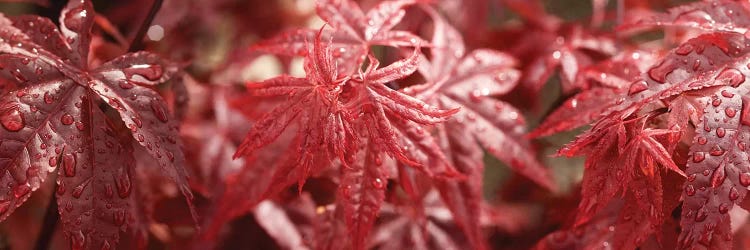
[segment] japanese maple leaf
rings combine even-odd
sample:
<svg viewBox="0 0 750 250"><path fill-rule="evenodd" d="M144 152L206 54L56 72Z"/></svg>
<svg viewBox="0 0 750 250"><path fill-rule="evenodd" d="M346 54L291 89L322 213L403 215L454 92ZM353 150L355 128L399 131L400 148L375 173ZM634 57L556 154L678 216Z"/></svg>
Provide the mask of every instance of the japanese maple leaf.
<svg viewBox="0 0 750 250"><path fill-rule="evenodd" d="M698 36L684 43L667 55L631 85L628 98L616 108L617 112L612 114L642 113L665 107L678 113L690 114L692 110L705 110L697 115L675 115L670 117L669 124L695 124L695 137L689 151L692 160L688 161L686 170L687 180L684 185L680 243L681 247L698 247L717 248L728 247L731 239L727 211L743 200L750 181L747 162L739 159L746 159L746 134L748 130L744 105L747 94L747 87L743 84L746 78L748 47L746 37L739 33L714 32ZM683 130L688 128L684 125L673 128L679 130Z"/></svg>
<svg viewBox="0 0 750 250"><path fill-rule="evenodd" d="M184 159L177 134L177 122L171 119L163 100L152 88L168 79L176 71L176 67L146 52L126 54L97 67L90 66L87 62L94 12L90 1L70 1L62 11L59 30L50 20L35 16L21 16L11 20L0 15L0 61L6 69L1 76L16 82L16 87L0 96L0 139L4 149L0 152L3 188L0 198L1 219L5 219L35 191L52 171L58 171L57 200L63 228L74 249L87 248L114 247L119 238L119 231L128 228L141 231L140 214L134 197L133 158L131 145L133 141L145 149L172 180L178 183L183 194L190 198L191 194L185 183Z"/></svg>
<svg viewBox="0 0 750 250"><path fill-rule="evenodd" d="M290 124L295 123L298 131L289 148L291 153L282 159L280 164L274 167L273 181L268 187L264 198L296 182L302 185L308 176L330 166L334 157L347 166L342 174L341 197L349 200L344 209L350 230L355 236L355 248L361 247L370 226L365 221L375 216L382 198L371 200L353 199L349 196L379 197L370 185L384 185L386 177L380 174L382 161L380 153L385 153L403 162L432 174L431 168L424 168L435 158L441 158L442 154L426 132L418 133L421 125L429 125L443 121L458 110L439 110L405 94L392 90L384 85L410 74L416 70L420 55L416 49L410 57L381 68L377 60L370 55L368 68L354 76L339 76L337 65L327 44L322 44L320 32L305 61L306 79L283 76L257 83L249 83L248 87L253 94L263 96L288 96L287 101L267 113L257 121L234 156L247 155L273 141L281 135ZM366 157L354 157L361 147L368 148ZM354 202L368 202L370 208L366 211ZM361 186L356 190L345 191L354 185ZM370 184L378 181L382 184Z"/></svg>
<svg viewBox="0 0 750 250"><path fill-rule="evenodd" d="M483 148L494 156L508 164L521 174L550 189L554 188L548 171L536 159L526 140L522 136L524 129L524 121L519 110L502 101L493 99L488 96L506 93L516 85L520 73L512 68L515 64L515 60L506 54L489 50L477 50L465 56L463 43L457 31L448 24L433 9L425 8L434 21L435 30L432 41L433 48L431 60L420 65L419 71L429 83L408 88L405 92L438 107L445 109L460 107L461 111L457 114L456 118L437 125L438 142L449 160L461 173L467 176L467 180L459 182L438 180L436 184L448 206L454 214L458 224L466 233L473 246L477 248L486 247L478 225L479 206L482 200Z"/></svg>
<svg viewBox="0 0 750 250"><path fill-rule="evenodd" d="M656 59L653 54L643 51L627 51L612 58L598 63L581 70L576 79L578 86L584 86L582 91L569 98L559 107L547 116L542 124L529 133L530 138L549 135L577 128L592 123L598 119L619 102L623 102L632 86L636 87L631 91L639 91L638 85L631 85L632 82L638 80L641 76Z"/></svg>
<svg viewBox="0 0 750 250"><path fill-rule="evenodd" d="M343 72L351 73L364 60L372 45L381 45L397 47L412 47L424 42L421 38L407 31L393 30L396 25L401 21L405 14L405 8L421 0L394 0L382 1L365 13L357 3L351 0L317 0L316 4L317 15L333 27L333 32L326 31L325 35L331 42L333 56L339 59L340 65ZM275 37L257 44L252 48L276 54L293 55L299 55L304 56L307 51L307 41L312 41L317 31L312 29L299 29L282 33Z"/></svg>
<svg viewBox="0 0 750 250"><path fill-rule="evenodd" d="M669 9L667 13L659 13L633 20L631 20L617 29L625 31L659 27L672 27L689 28L712 32L717 31L744 33L748 31L747 27L750 26L750 21L747 17L750 13L750 3L743 1L717 0L712 1L702 1L679 6Z"/></svg>

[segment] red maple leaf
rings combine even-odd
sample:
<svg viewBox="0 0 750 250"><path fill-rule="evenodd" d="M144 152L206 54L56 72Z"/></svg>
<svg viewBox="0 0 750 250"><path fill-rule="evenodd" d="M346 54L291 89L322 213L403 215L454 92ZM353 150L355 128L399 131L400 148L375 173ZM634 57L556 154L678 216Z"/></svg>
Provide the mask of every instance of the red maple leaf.
<svg viewBox="0 0 750 250"><path fill-rule="evenodd" d="M397 47L411 47L421 44L425 44L421 38L409 32L393 29L402 19L405 14L405 8L420 1L418 0L394 0L382 1L365 13L353 0L322 0L316 2L318 16L333 27L333 31L324 31L325 40L330 40L331 53L339 62L339 70L348 73L353 73L366 57L372 45L381 45ZM308 52L307 43L313 40L318 31L311 29L297 29L281 33L273 38L261 42L253 46L253 50L261 50L271 53L294 56L303 56Z"/></svg>
<svg viewBox="0 0 750 250"><path fill-rule="evenodd" d="M436 184L446 204L454 214L457 223L465 232L470 241L475 248L487 248L479 227L479 213L482 196L482 177L484 168L482 148L511 166L514 170L547 188L554 189L553 181L548 171L537 161L528 141L523 137L525 123L519 110L504 102L489 97L506 93L516 85L520 74L514 67L516 61L507 54L491 50L479 49L465 55L463 42L458 32L431 8L424 8L433 19L435 29L432 41L431 60L420 65L419 72L428 80L426 84L413 86L403 91L440 108L447 109L460 107L461 111L455 115L455 119L436 125L438 142L449 160L468 179L458 182L451 180L437 180Z"/></svg>
<svg viewBox="0 0 750 250"><path fill-rule="evenodd" d="M668 126L674 133L694 135L689 146L690 159L686 165L687 180L684 185L681 224L680 247L719 248L730 247L731 234L727 212L736 204L741 203L747 192L746 186L750 185L750 168L746 161L746 141L748 127L745 97L747 93L746 80L748 45L746 37L740 33L724 32L723 26L685 42L668 54L630 85L627 98L588 132L560 152L568 155L587 147L593 149L588 155L587 165L596 165L600 162L611 161L617 162L618 154L613 153L613 148L622 149L625 145L637 142L646 147L638 154L626 154L626 160L640 162L641 167L646 163L654 161L663 166L678 171L671 161L670 153L658 148L670 149L677 145L677 140L668 140L657 143L642 144L647 137L633 137L621 124L632 116L648 119L671 110L671 114L659 122L645 123L648 127ZM726 10L719 15L747 10L734 9L742 6L728 1L717 1L700 5L694 5L687 9L698 6L708 13L702 21L712 19L713 8ZM602 181L603 186L623 182L619 180ZM669 26L673 24L665 21L663 25ZM705 110L702 114L695 110ZM650 223L659 222L655 218ZM608 196L613 192L604 192Z"/></svg>
<svg viewBox="0 0 750 250"><path fill-rule="evenodd" d="M165 102L153 88L169 79L177 70L175 66L145 52L126 54L97 67L87 62L94 12L90 1L70 1L61 14L59 31L50 20L35 16L23 16L11 19L0 17L0 61L4 66L3 77L16 83L12 89L0 96L0 117L2 145L3 193L0 204L3 220L35 191L52 171L58 171L57 199L64 230L74 249L94 247L114 247L119 239L119 231L129 228L136 232L142 232L143 219L133 191L136 181L133 175L133 142L145 149L172 180L177 182L186 198L192 196L185 182L184 160L177 131L177 122L170 118Z"/></svg>

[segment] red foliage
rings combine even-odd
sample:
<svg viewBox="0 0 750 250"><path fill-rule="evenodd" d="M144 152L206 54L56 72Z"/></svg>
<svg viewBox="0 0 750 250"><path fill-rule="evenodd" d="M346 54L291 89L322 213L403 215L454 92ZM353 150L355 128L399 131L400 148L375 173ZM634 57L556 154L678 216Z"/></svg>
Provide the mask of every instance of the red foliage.
<svg viewBox="0 0 750 250"><path fill-rule="evenodd" d="M750 85L750 2L717 0L669 5L671 1L591 0L591 10L572 18L557 6L588 1L386 0L222 1L71 1L8 0L6 5L39 15L0 16L0 209L0 232L14 248L45 248L53 244L77 249L212 248L357 249L658 249L722 249L746 247L747 194L750 183ZM584 157L582 167L544 154L557 149L557 156ZM589 126L574 139L564 133ZM581 168L580 179L565 170ZM562 139L573 139L567 145L554 143Z"/></svg>

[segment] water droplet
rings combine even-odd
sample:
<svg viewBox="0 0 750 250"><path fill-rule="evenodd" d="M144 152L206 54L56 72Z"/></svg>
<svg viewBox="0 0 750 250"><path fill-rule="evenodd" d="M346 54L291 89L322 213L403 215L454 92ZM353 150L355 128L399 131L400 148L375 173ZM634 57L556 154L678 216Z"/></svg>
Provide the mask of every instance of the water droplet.
<svg viewBox="0 0 750 250"><path fill-rule="evenodd" d="M139 128L142 128L142 122L139 118L135 117L131 117L131 119L135 125Z"/></svg>
<svg viewBox="0 0 750 250"><path fill-rule="evenodd" d="M117 210L113 212L113 222L116 224L114 225L120 226L124 225L126 220L126 214L124 210L120 209Z"/></svg>
<svg viewBox="0 0 750 250"><path fill-rule="evenodd" d="M71 248L74 250L80 250L84 249L86 242L86 237L85 235L81 230L71 233Z"/></svg>
<svg viewBox="0 0 750 250"><path fill-rule="evenodd" d="M695 217L695 221L698 222L704 222L708 215L704 208L703 207L699 209L698 210Z"/></svg>
<svg viewBox="0 0 750 250"><path fill-rule="evenodd" d="M151 100L150 104L153 112L159 121L167 123L166 122L168 121L168 117L167 114L161 104L156 100Z"/></svg>
<svg viewBox="0 0 750 250"><path fill-rule="evenodd" d="M707 143L707 139L704 137L698 137L697 142L699 143L697 144L704 145Z"/></svg>
<svg viewBox="0 0 750 250"><path fill-rule="evenodd" d="M121 169L117 172L119 172L115 178L115 182L119 197L122 198L126 198L130 195L131 191L131 182L129 174L123 169Z"/></svg>
<svg viewBox="0 0 750 250"><path fill-rule="evenodd" d="M385 188L385 181L384 181L380 178L375 178L372 183L373 186L378 189L382 189Z"/></svg>
<svg viewBox="0 0 750 250"><path fill-rule="evenodd" d="M711 179L711 186L715 188L723 184L726 177L725 170L723 166L719 166L714 172Z"/></svg>
<svg viewBox="0 0 750 250"><path fill-rule="evenodd" d="M737 87L742 83L745 81L745 77L739 70L731 68L728 68L719 73L715 79L715 80L720 81L727 81L727 83L733 87Z"/></svg>
<svg viewBox="0 0 750 250"><path fill-rule="evenodd" d="M45 92L44 95L43 100L44 98L44 102L48 104L52 104L54 101L54 97L50 94L48 93L50 92Z"/></svg>
<svg viewBox="0 0 750 250"><path fill-rule="evenodd" d="M720 127L716 129L716 133L717 137L722 138L725 136L726 132L726 130L724 128Z"/></svg>
<svg viewBox="0 0 750 250"><path fill-rule="evenodd" d="M58 183L56 192L58 196L59 194L60 196L65 194L66 190L65 182L60 181L62 182Z"/></svg>
<svg viewBox="0 0 750 250"><path fill-rule="evenodd" d="M628 91L628 95L633 95L644 91L648 89L648 85L647 82L643 81L638 81L631 84Z"/></svg>
<svg viewBox="0 0 750 250"><path fill-rule="evenodd" d="M685 191L686 195L691 196L695 195L696 191L693 185L688 185L685 187Z"/></svg>
<svg viewBox="0 0 750 250"><path fill-rule="evenodd" d="M733 108L729 107L725 109L725 114L730 118L731 118L735 117L736 113L736 110Z"/></svg>
<svg viewBox="0 0 750 250"><path fill-rule="evenodd" d="M75 122L75 126L79 131L83 131L85 129L85 125L81 122Z"/></svg>
<svg viewBox="0 0 750 250"><path fill-rule="evenodd" d="M104 243L103 241L102 246L100 250L111 250L112 248L112 247L108 240L104 240Z"/></svg>
<svg viewBox="0 0 750 250"><path fill-rule="evenodd" d="M130 89L134 87L134 85L128 81L124 80L120 80L118 83L119 87L123 89Z"/></svg>
<svg viewBox="0 0 750 250"><path fill-rule="evenodd" d="M31 191L31 187L25 184L23 184L16 186L14 189L14 196L17 200L18 199L25 196L26 195Z"/></svg>
<svg viewBox="0 0 750 250"><path fill-rule="evenodd" d="M156 64L152 65L144 64L134 65L131 67L123 69L123 73L124 72L127 79L133 80L133 76L139 75L150 81L156 81L161 78L163 74L163 70L161 65ZM149 84L148 82L144 84Z"/></svg>
<svg viewBox="0 0 750 250"><path fill-rule="evenodd" d="M73 124L74 120L73 116L69 114L65 114L61 116L61 123L64 125L69 125Z"/></svg>
<svg viewBox="0 0 750 250"><path fill-rule="evenodd" d="M693 50L693 45L689 43L685 43L677 49L675 51L676 54L679 55L686 55L690 54Z"/></svg>
<svg viewBox="0 0 750 250"><path fill-rule="evenodd" d="M705 158L705 156L703 152L695 152L693 155L693 161L694 163L698 163L702 162Z"/></svg>
<svg viewBox="0 0 750 250"><path fill-rule="evenodd" d="M717 98L715 99L713 99L712 104L714 107L718 107L720 104L721 106L722 100Z"/></svg>
<svg viewBox="0 0 750 250"><path fill-rule="evenodd" d="M55 156L48 158L48 162L49 166L53 168L57 166L57 157Z"/></svg>
<svg viewBox="0 0 750 250"><path fill-rule="evenodd" d="M660 63L656 66L649 70L648 73L649 77L653 79L655 81L661 83L665 83L667 75L673 71L673 66L665 60Z"/></svg>
<svg viewBox="0 0 750 250"><path fill-rule="evenodd" d="M0 124L7 130L11 132L16 132L20 130L25 127L25 122L23 114L17 109L12 109L5 112L0 116Z"/></svg>
<svg viewBox="0 0 750 250"><path fill-rule="evenodd" d="M88 179L84 181L77 186L73 188L72 195L75 198L80 198L83 192L93 179L89 178Z"/></svg>
<svg viewBox="0 0 750 250"><path fill-rule="evenodd" d="M744 187L750 186L750 173L746 172L739 174L739 180L741 185L746 186Z"/></svg>
<svg viewBox="0 0 750 250"><path fill-rule="evenodd" d="M710 149L709 154L713 156L720 156L724 154L725 153L724 149L719 146L720 145L715 145Z"/></svg>
<svg viewBox="0 0 750 250"><path fill-rule="evenodd" d="M722 90L721 92L722 96L727 97L725 98L730 98L734 97L734 94L730 92L729 92L726 90Z"/></svg>
<svg viewBox="0 0 750 250"><path fill-rule="evenodd" d="M76 172L76 158L74 154L65 154L62 159L63 166L63 170L64 170L66 176L71 177L75 176Z"/></svg>
<svg viewBox="0 0 750 250"><path fill-rule="evenodd" d="M12 76L19 82L21 83L25 83L27 80L27 78L21 73L19 69L15 69L17 70L12 70L10 71Z"/></svg>
<svg viewBox="0 0 750 250"><path fill-rule="evenodd" d="M687 178L688 182L692 182L695 181L695 180L697 176L696 174L690 174Z"/></svg>

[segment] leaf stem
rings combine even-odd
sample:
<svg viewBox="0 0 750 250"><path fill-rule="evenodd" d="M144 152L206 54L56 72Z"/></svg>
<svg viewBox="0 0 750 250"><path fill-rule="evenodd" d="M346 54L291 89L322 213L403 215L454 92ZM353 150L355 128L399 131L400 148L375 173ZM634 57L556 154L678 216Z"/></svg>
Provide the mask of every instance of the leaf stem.
<svg viewBox="0 0 750 250"><path fill-rule="evenodd" d="M50 199L43 221L42 225L41 230L37 239L36 245L34 249L39 250L45 250L49 249L59 218L57 201L56 200L56 196L54 192L57 188L57 184L55 184L53 188L53 192Z"/></svg>
<svg viewBox="0 0 750 250"><path fill-rule="evenodd" d="M160 9L162 5L163 0L154 0L149 11L147 15L141 24L138 31L132 41L128 50L129 52L133 52L137 51L142 50L144 45L142 41L148 29L154 18Z"/></svg>

